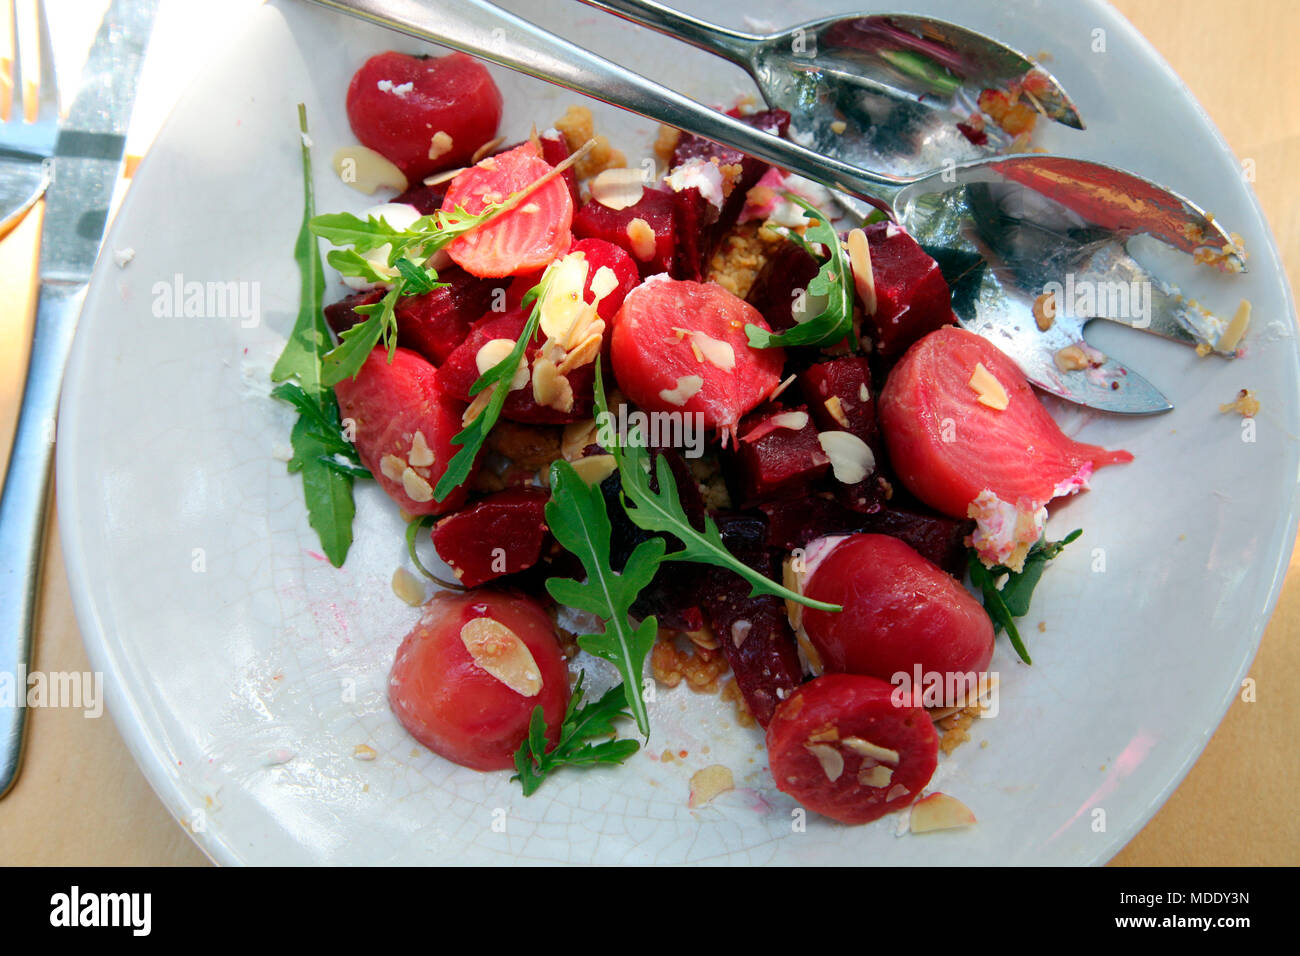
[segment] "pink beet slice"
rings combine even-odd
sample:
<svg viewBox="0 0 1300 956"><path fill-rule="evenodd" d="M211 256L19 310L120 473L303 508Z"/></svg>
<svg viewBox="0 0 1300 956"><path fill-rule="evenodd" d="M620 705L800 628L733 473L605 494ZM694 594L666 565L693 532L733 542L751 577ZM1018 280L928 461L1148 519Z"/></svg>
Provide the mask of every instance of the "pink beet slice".
<svg viewBox="0 0 1300 956"><path fill-rule="evenodd" d="M431 533L436 551L465 587L476 587L488 581L532 567L539 560L548 532L543 511L550 495L542 488L516 488L492 494L456 513L440 519Z"/></svg>
<svg viewBox="0 0 1300 956"><path fill-rule="evenodd" d="M1077 490L1095 468L1133 460L1130 453L1077 442L1065 436L1037 397L1017 366L986 339L965 330L949 326L932 332L911 348L892 370L880 398L880 418L894 471L916 498L947 515L964 519L969 504L986 488L1003 501L1021 508L1038 508L1057 495ZM1006 389L1008 406L1001 411L981 403L969 383L979 363Z"/></svg>
<svg viewBox="0 0 1300 956"><path fill-rule="evenodd" d="M874 314L864 320L864 331L872 333L876 352L884 358L893 358L900 355L912 344L931 331L956 321L952 311L950 291L937 263L903 230L893 223L875 223L864 228L869 244L877 304Z"/></svg>
<svg viewBox="0 0 1300 956"><path fill-rule="evenodd" d="M461 429L465 404L446 395L436 384L434 367L417 353L398 347L390 364L386 350L377 346L366 359L356 377L339 382L334 388L342 420L355 423L355 443L361 460L387 494L410 515L440 514L458 507L466 498L465 484L450 493L441 503L432 498L432 491L458 448L451 441Z"/></svg>

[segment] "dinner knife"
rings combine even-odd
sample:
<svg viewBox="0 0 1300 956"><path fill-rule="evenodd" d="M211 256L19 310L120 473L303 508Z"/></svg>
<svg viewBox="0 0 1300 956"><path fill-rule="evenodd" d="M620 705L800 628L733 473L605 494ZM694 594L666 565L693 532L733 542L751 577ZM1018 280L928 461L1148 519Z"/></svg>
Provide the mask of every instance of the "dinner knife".
<svg viewBox="0 0 1300 956"><path fill-rule="evenodd" d="M65 366L94 263L107 225L110 204L123 161L126 133L146 47L159 0L113 0L103 17L80 78L79 89L60 128L53 160L53 181L47 190L39 262L39 286L30 361L0 504L0 683L9 680L13 706L0 696L0 798L11 789L19 774L25 737L27 674L31 659L36 598L38 593L58 399Z"/></svg>

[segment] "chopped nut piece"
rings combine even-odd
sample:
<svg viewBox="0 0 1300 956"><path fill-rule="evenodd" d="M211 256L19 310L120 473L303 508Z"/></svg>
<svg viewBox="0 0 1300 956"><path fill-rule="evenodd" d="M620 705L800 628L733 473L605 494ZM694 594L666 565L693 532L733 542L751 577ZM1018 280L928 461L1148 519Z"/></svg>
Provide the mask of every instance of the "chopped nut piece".
<svg viewBox="0 0 1300 956"><path fill-rule="evenodd" d="M854 736L845 738L843 742L846 747L863 757L869 757L884 763L895 765L899 764L900 756L898 752L878 745L859 737Z"/></svg>
<svg viewBox="0 0 1300 956"><path fill-rule="evenodd" d="M391 580L391 586L394 594L407 604L414 607L422 605L425 601L425 594L424 587L416 577L404 568L399 567L395 570Z"/></svg>
<svg viewBox="0 0 1300 956"><path fill-rule="evenodd" d="M353 755L355 759L368 762L376 759L377 755L377 751L373 748L365 744L359 744L354 747Z"/></svg>
<svg viewBox="0 0 1300 956"><path fill-rule="evenodd" d="M1233 402L1219 405L1220 413L1239 412L1243 418L1252 418L1259 412L1260 404L1253 391L1248 389L1241 389Z"/></svg>
<svg viewBox="0 0 1300 956"><path fill-rule="evenodd" d="M431 485L411 467L407 467L402 473L401 480L405 494L413 501L420 502L426 502L433 499L433 490Z"/></svg>
<svg viewBox="0 0 1300 956"><path fill-rule="evenodd" d="M689 808L697 808L708 803L720 794L734 789L734 778L731 770L725 766L716 764L704 768L693 774L690 780Z"/></svg>
<svg viewBox="0 0 1300 956"><path fill-rule="evenodd" d="M429 467L435 463L435 455L428 445L422 431L417 431L413 437L410 453L408 457L408 463L413 467Z"/></svg>
<svg viewBox="0 0 1300 956"><path fill-rule="evenodd" d="M1054 323L1057 309L1054 293L1046 292L1036 298L1032 307L1032 311L1037 327L1042 331L1048 331Z"/></svg>
<svg viewBox="0 0 1300 956"><path fill-rule="evenodd" d="M428 155L429 160L436 160L440 157L451 151L454 145L453 138L444 131L439 130L432 135Z"/></svg>
<svg viewBox="0 0 1300 956"><path fill-rule="evenodd" d="M1077 344L1064 347L1055 353L1054 361L1059 370L1063 372L1081 370L1102 364L1104 357L1100 353L1081 344Z"/></svg>
<svg viewBox="0 0 1300 956"><path fill-rule="evenodd" d="M613 168L604 170L589 181L589 189L591 198L601 205L613 210L620 210L634 205L641 200L644 193L644 183L640 169L632 168Z"/></svg>
<svg viewBox="0 0 1300 956"><path fill-rule="evenodd" d="M844 410L842 402L838 395L832 395L823 402L823 404L827 411L836 422L845 428L849 426L849 420Z"/></svg>
<svg viewBox="0 0 1300 956"><path fill-rule="evenodd" d="M972 825L977 822L974 813L959 800L941 792L935 792L923 798L912 807L910 819L910 828L913 833L921 833Z"/></svg>
<svg viewBox="0 0 1300 956"><path fill-rule="evenodd" d="M842 120L835 120L830 123L829 126L832 132L837 135L843 134L847 128L847 123Z"/></svg>
<svg viewBox="0 0 1300 956"><path fill-rule="evenodd" d="M340 148L333 154L332 165L336 173L345 184L367 195L371 195L379 188L389 188L402 192L407 189L407 178L398 167L385 157L373 150L361 145L353 145Z"/></svg>
<svg viewBox="0 0 1300 956"><path fill-rule="evenodd" d="M1004 387L982 363L977 363L973 374L968 383L969 387L976 392L978 402L996 410L1005 410L1009 404L1009 399Z"/></svg>
<svg viewBox="0 0 1300 956"><path fill-rule="evenodd" d="M542 690L543 682L538 665L528 647L510 628L490 617L477 617L466 623L460 631L461 639L474 662L486 672L523 697L534 697Z"/></svg>
<svg viewBox="0 0 1300 956"><path fill-rule="evenodd" d="M826 744L805 744L805 749L817 758L828 780L834 782L841 776L844 770L844 762L843 755L836 748Z"/></svg>
<svg viewBox="0 0 1300 956"><path fill-rule="evenodd" d="M838 729L835 725L827 725L810 734L806 742L810 744L815 743L821 743L834 742L840 740Z"/></svg>

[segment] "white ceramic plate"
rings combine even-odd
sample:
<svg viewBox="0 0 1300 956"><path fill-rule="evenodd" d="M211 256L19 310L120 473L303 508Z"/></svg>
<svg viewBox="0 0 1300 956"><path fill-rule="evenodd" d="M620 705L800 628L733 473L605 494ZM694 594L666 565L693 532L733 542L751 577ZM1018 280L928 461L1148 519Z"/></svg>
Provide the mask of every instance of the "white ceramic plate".
<svg viewBox="0 0 1300 956"><path fill-rule="evenodd" d="M1245 358L1231 364L1119 328L1102 337L1171 397L1178 410L1164 417L1116 421L1059 410L1068 432L1136 453L1135 463L1101 472L1092 491L1060 507L1048 531L1086 530L1047 574L1026 627L1036 665L1023 667L999 640L1000 708L939 770L934 785L970 804L981 822L965 831L896 838L897 817L853 830L812 818L803 832L792 826L792 802L771 787L759 733L735 727L727 705L681 688L658 695L651 744L624 769L560 775L529 800L506 777L464 771L416 746L386 709L384 680L398 641L418 615L392 594L388 579L405 558L399 517L375 487L359 487L355 545L342 571L324 564L305 518L300 484L272 454L288 438L289 411L266 399L268 372L296 313L298 281L290 250L301 216L296 102L306 101L316 148L320 210L363 205L328 170L332 149L351 140L342 103L349 76L368 54L414 43L289 1L259 9L239 43L213 59L183 98L140 170L106 245L137 252L124 270L103 256L89 295L64 393L58 448L59 520L77 611L93 665L106 673L109 709L156 791L214 859L231 863L619 862L804 863L1086 863L1106 860L1142 826L1192 765L1238 688L1277 595L1296 524L1298 404L1294 315L1270 234L1229 150L1183 85L1124 21L1101 3L949 2L894 4L947 17L1032 52L1045 51L1090 125L1086 134L1049 130L1050 147L1122 165L1198 199L1247 240L1251 272L1234 278L1188 269L1183 287L1221 312L1251 298L1256 318ZM751 86L734 68L566 0L529 4L526 15L704 101L727 102ZM257 283L260 320L161 314L159 289L179 282ZM514 138L552 121L575 96L498 71L507 106L503 131ZM713 762L731 766L739 789L695 811L686 806L690 774ZM633 160L653 142L653 124L604 109L599 124ZM1216 411L1246 385L1262 400L1253 443L1244 441L1241 419ZM751 14L789 23L826 12L817 2L748 4ZM655 759L665 748L689 752L680 763ZM371 763L353 758L359 743L378 751ZM682 3L724 17L722 6Z"/></svg>

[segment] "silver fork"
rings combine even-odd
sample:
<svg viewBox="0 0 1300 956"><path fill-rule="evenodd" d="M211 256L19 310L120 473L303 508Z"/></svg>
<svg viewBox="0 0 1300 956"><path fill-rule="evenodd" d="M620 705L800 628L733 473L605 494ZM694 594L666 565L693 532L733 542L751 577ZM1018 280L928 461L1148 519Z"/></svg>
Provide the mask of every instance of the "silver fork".
<svg viewBox="0 0 1300 956"><path fill-rule="evenodd" d="M0 237L9 231L43 194L49 182L52 155L58 134L59 101L44 0L8 0L0 17L0 123Z"/></svg>

